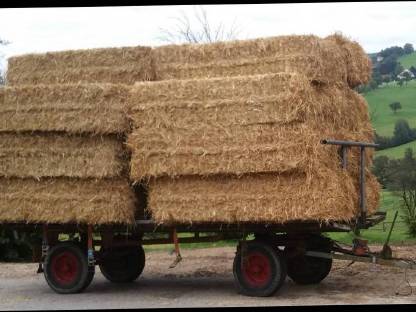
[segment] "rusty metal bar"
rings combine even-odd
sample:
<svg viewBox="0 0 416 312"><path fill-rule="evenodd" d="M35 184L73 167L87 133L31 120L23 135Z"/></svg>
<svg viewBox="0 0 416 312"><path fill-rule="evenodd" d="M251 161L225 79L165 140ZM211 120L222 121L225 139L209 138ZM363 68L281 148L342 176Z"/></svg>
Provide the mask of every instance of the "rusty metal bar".
<svg viewBox="0 0 416 312"><path fill-rule="evenodd" d="M348 148L347 146L343 146L341 147L342 161L342 167L344 170L347 169L347 154Z"/></svg>
<svg viewBox="0 0 416 312"><path fill-rule="evenodd" d="M321 144L335 145L346 146L351 146L368 147L372 147L374 148L379 146L379 144L365 142L351 141L334 140L328 139L323 139L322 141L321 139Z"/></svg>
<svg viewBox="0 0 416 312"><path fill-rule="evenodd" d="M361 217L360 221L361 225L364 225L365 223L367 212L366 202L365 197L366 196L365 187L365 147L361 145L360 150L360 207Z"/></svg>

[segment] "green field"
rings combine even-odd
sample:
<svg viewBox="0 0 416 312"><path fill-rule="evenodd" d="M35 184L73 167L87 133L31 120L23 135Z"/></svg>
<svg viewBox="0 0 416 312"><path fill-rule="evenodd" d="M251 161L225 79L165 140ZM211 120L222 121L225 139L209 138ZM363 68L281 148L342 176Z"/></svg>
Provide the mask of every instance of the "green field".
<svg viewBox="0 0 416 312"><path fill-rule="evenodd" d="M398 60L404 68L405 68L409 69L412 65L415 66L416 66L416 52L414 52L412 53L398 58Z"/></svg>
<svg viewBox="0 0 416 312"><path fill-rule="evenodd" d="M387 84L369 92L364 95L369 104L369 109L372 116L372 123L378 134L385 136L393 136L394 126L397 119L403 118L407 120L411 128L416 128L416 81L412 80L408 84L401 87L394 83ZM396 114L393 113L389 106L390 102L398 101L401 103L402 109L398 110Z"/></svg>
<svg viewBox="0 0 416 312"><path fill-rule="evenodd" d="M386 156L390 158L398 159L399 158L403 158L406 149L411 147L416 154L416 141L412 141L412 142L391 148L383 150L377 151L375 156Z"/></svg>

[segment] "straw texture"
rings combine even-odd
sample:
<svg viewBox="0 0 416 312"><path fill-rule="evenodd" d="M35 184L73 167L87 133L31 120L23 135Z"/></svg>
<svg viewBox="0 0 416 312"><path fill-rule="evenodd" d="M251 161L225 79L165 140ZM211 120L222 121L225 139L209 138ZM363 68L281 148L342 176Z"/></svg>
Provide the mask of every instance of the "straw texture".
<svg viewBox="0 0 416 312"><path fill-rule="evenodd" d="M326 83L342 82L349 83L351 87L355 87L357 83L367 83L371 74L371 67L361 66L356 66L356 62L365 64L369 62L368 57L356 43L340 35L336 35L337 41L332 37L323 39L313 35L294 36L284 36L203 44L170 45L153 48L153 56L157 80L172 79L204 78L211 77L260 74L283 72L304 74L308 79Z"/></svg>
<svg viewBox="0 0 416 312"><path fill-rule="evenodd" d="M126 153L123 147L123 143L113 137L89 137L71 136L56 134L0 134L0 177L32 177L36 178L43 177L71 177L88 178L92 177L96 178L115 177L125 174L126 167L128 163Z"/></svg>
<svg viewBox="0 0 416 312"><path fill-rule="evenodd" d="M365 141L372 140L373 131L369 121L367 108L361 97L348 88L336 87L314 87L302 75L290 74L268 74L263 75L163 82L136 84L131 93L129 107L134 129L128 138L128 145L132 152L131 165L131 178L135 180L166 175L173 176L183 175L240 174L251 172L281 172L292 171L296 169L305 171L312 167L337 158L336 150L326 154L327 149L320 144L320 139L333 138Z"/></svg>
<svg viewBox="0 0 416 312"><path fill-rule="evenodd" d="M151 48L147 47L126 47L124 48L92 49L57 52L50 52L43 54L30 54L10 58L6 79L8 85L37 84L76 83L115 83L132 84L136 81L147 80L153 80L155 75L154 69L152 63Z"/></svg>
<svg viewBox="0 0 416 312"><path fill-rule="evenodd" d="M123 85L103 84L64 84L62 85L31 85L11 87L5 87L0 95L0 132L9 131L19 132L24 131L65 131L69 133L88 133L101 134L124 133L129 131L129 121L126 115L126 104L129 88Z"/></svg>
<svg viewBox="0 0 416 312"><path fill-rule="evenodd" d="M150 182L148 208L152 212L152 216L157 222L166 224L181 223L213 222L238 223L249 222L284 223L290 221L303 221L312 220L324 222L333 221L348 221L356 215L358 204L358 194L351 176L339 169L335 171L323 168L315 173L312 180L304 174L265 174L247 175L240 177L231 177L215 176L204 178L196 176L179 177L179 179L165 178L154 179ZM376 210L378 202L378 184L374 185L372 178L367 187L368 210L370 214Z"/></svg>
<svg viewBox="0 0 416 312"><path fill-rule="evenodd" d="M85 179L53 178L37 180L31 179L8 179L0 178L0 222L55 223L83 223L94 224L133 223L136 200L127 180L121 179Z"/></svg>

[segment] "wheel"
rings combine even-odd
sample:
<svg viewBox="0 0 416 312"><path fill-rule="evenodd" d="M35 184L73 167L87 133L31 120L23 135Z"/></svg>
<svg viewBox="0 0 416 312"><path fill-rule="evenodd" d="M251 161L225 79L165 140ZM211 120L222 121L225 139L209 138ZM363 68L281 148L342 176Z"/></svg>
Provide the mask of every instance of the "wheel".
<svg viewBox="0 0 416 312"><path fill-rule="evenodd" d="M305 285L318 283L325 279L331 270L332 264L332 259L305 256L304 254L299 254L289 259L287 263L287 271L288 275L295 283ZM330 252L331 248L328 240L322 237L316 237L309 239L305 242L306 251L311 251Z"/></svg>
<svg viewBox="0 0 416 312"><path fill-rule="evenodd" d="M44 269L44 276L49 286L56 292L61 294L78 293L84 290L91 282L94 275L93 270L89 269L87 259L87 254L75 242L62 242L52 247L45 258Z"/></svg>
<svg viewBox="0 0 416 312"><path fill-rule="evenodd" d="M88 287L91 283L94 277L95 273L95 268L90 268L90 271L88 272L88 276L87 280L86 280L84 285L81 290L82 291Z"/></svg>
<svg viewBox="0 0 416 312"><path fill-rule="evenodd" d="M145 264L145 254L142 246L134 247L123 247L111 248L103 251L101 262L99 266L102 273L107 280L116 283L122 283L131 282L137 279L143 271Z"/></svg>
<svg viewBox="0 0 416 312"><path fill-rule="evenodd" d="M234 260L233 267L234 281L239 293L249 296L253 296L264 297L273 295L283 284L286 277L286 264L282 254L266 242L254 240L246 243L246 249L244 253L244 259L242 264L241 248L237 248L237 252Z"/></svg>

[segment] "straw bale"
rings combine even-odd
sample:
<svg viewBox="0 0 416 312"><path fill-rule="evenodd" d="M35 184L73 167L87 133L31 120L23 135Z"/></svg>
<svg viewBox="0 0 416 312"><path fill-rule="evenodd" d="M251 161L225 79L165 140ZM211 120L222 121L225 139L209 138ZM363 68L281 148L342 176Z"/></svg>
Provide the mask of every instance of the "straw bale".
<svg viewBox="0 0 416 312"><path fill-rule="evenodd" d="M123 85L101 84L71 84L67 85L29 85L4 88L4 99L0 109L0 132L9 131L19 132L24 131L65 131L69 133L91 133L100 134L123 133L129 131L130 125L126 113L127 109L126 104L129 88Z"/></svg>
<svg viewBox="0 0 416 312"><path fill-rule="evenodd" d="M150 61L146 63L142 64L139 63L133 66L109 67L86 67L62 69L47 71L26 72L18 67L9 68L6 74L6 85L25 85L30 84L34 85L39 84L60 84L83 83L102 83L125 84L131 85L137 81L154 80L154 71Z"/></svg>
<svg viewBox="0 0 416 312"><path fill-rule="evenodd" d="M339 66L336 67L328 65L328 61L322 58L312 55L290 55L292 56L277 55L273 57L263 58L258 58L253 55L251 59L221 60L221 59L210 63L196 64L176 63L157 66L157 80L178 79L187 79L207 77L239 76L281 72L292 73L302 73L311 80L327 83L346 80L347 75L346 68Z"/></svg>
<svg viewBox="0 0 416 312"><path fill-rule="evenodd" d="M136 200L127 180L121 179L82 179L60 178L50 178L38 180L32 179L10 179L0 178L0 222L55 223L83 223L94 224L117 223L133 223Z"/></svg>
<svg viewBox="0 0 416 312"><path fill-rule="evenodd" d="M130 175L135 181L153 176L176 175L242 174L248 172L283 172L311 168L318 162L337 161L337 151L335 147L322 147L320 140L326 138L365 141L372 141L373 133L365 100L349 88L337 87L314 87L300 75L290 74L269 74L264 75L179 81L171 81L136 84L131 93L129 107L133 123L133 131L128 137L128 145L132 152ZM366 157L371 160L371 154ZM274 95L278 89L278 96Z"/></svg>
<svg viewBox="0 0 416 312"><path fill-rule="evenodd" d="M57 52L51 52L40 54L30 54L19 56L9 58L9 63L6 80L8 85L35 84L74 83L92 83L96 82L132 84L137 81L154 79L154 74L152 55L152 51L150 47L139 47L109 48L79 50L73 50Z"/></svg>
<svg viewBox="0 0 416 312"><path fill-rule="evenodd" d="M277 174L273 173L245 175L240 177L222 176L201 177L197 176L183 176L177 179L167 177L152 179L149 186L148 208L152 214L152 218L157 222L166 224L177 223L217 222L224 223L254 222L283 223L289 221L301 221L314 220L325 222L333 220L340 221L348 221L356 215L358 206L358 194L351 176L341 169L335 171L322 168L309 179L304 173L288 174ZM372 184L367 184L368 197L373 198L377 190ZM370 201L368 207L370 213L375 211L378 203Z"/></svg>
<svg viewBox="0 0 416 312"><path fill-rule="evenodd" d="M315 80L326 83L339 82L349 82L356 83L355 79L348 79L349 70L356 70L351 75L360 80L365 81L368 74L367 68L361 68L365 71L360 73L360 67L356 67L353 62L364 63L368 61L368 57L356 49L353 58L346 58L344 46L353 47L350 51L356 48L348 39L343 46L331 40L323 39L313 35L303 35L301 36L284 36L203 44L168 45L154 48L153 54L157 80L168 79L177 79L243 75L282 72L296 72L305 74L311 80Z"/></svg>
<svg viewBox="0 0 416 312"><path fill-rule="evenodd" d="M153 53L156 64L176 63L187 63L192 64L209 63L215 60L225 59L228 60L253 58L253 55L261 58L274 56L277 54L282 54L286 55L303 53L304 54L317 54L322 51L322 39L317 36L311 35L302 35L298 36L282 36L242 40L237 40L204 44L186 44L178 45L172 44L153 48Z"/></svg>
<svg viewBox="0 0 416 312"><path fill-rule="evenodd" d="M361 84L366 84L371 80L372 70L372 65L371 60L360 45L356 42L349 39L340 34L335 34L325 38L325 40L332 41L336 43L342 50L346 64L347 68L348 78L347 76L348 83L351 87L355 87Z"/></svg>
<svg viewBox="0 0 416 312"><path fill-rule="evenodd" d="M0 135L0 177L32 177L36 178L45 177L57 177L61 176L86 178L91 177L97 178L112 177L116 177L125 174L126 166L128 163L126 153L124 149L122 141L113 136L98 137L78 136L70 136L62 134L55 134L51 133L37 134L32 133L24 134L4 133Z"/></svg>
<svg viewBox="0 0 416 312"><path fill-rule="evenodd" d="M29 72L48 71L61 70L69 68L98 67L113 67L134 66L143 61L150 58L152 52L150 47L137 46L135 47L109 48L86 49L78 50L72 50L53 52L49 52L41 54L28 54L9 58L9 69Z"/></svg>

